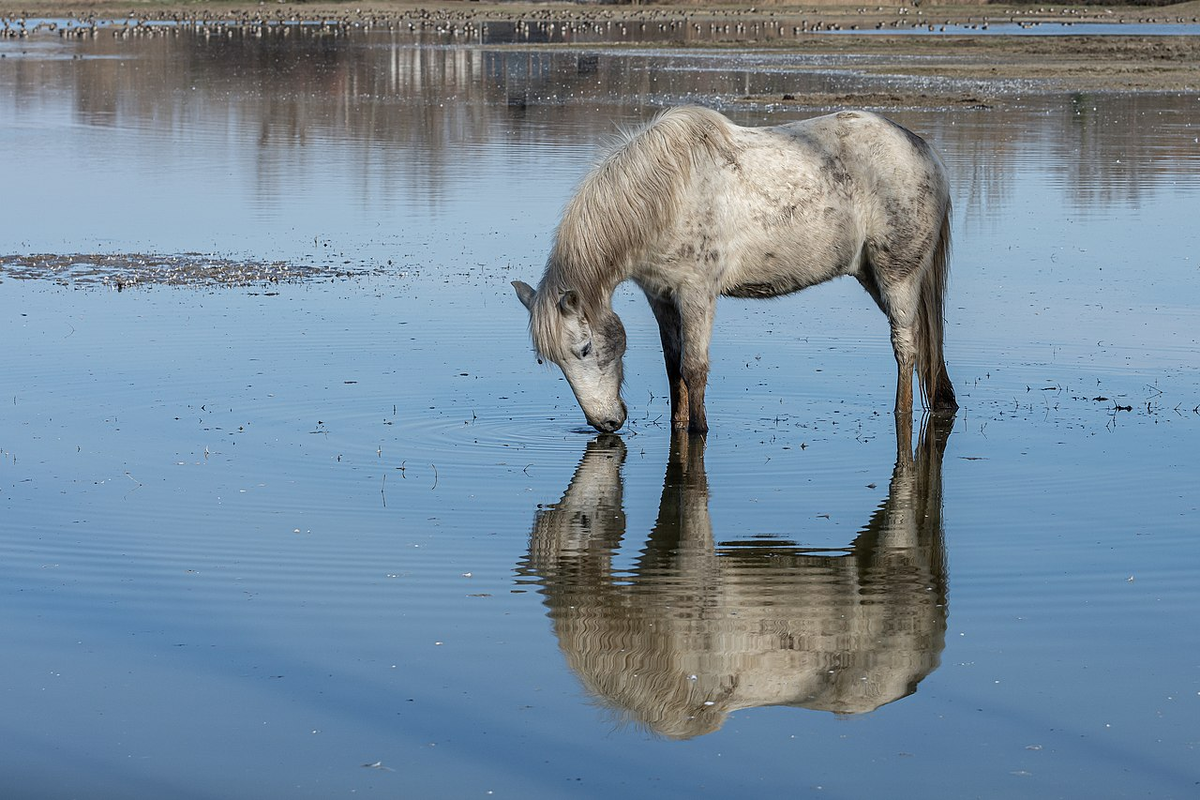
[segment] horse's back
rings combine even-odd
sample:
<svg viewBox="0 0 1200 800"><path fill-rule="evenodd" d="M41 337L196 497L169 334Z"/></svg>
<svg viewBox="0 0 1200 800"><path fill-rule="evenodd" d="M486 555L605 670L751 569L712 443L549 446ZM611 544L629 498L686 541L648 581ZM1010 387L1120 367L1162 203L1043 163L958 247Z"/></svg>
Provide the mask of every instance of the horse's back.
<svg viewBox="0 0 1200 800"><path fill-rule="evenodd" d="M680 119L695 114L704 125L721 129L722 148L710 150L711 158L697 158L670 224L656 238L651 257L643 259L632 277L653 294L667 294L685 287L710 286L716 293L742 297L771 297L794 292L841 275L858 275L868 261L918 263L931 243L948 203L948 182L938 157L920 137L881 116L865 111L846 111L771 127L741 127L710 111L678 111ZM677 146L693 146L685 138Z"/></svg>
<svg viewBox="0 0 1200 800"><path fill-rule="evenodd" d="M919 135L880 115L860 110L849 110L781 125L770 128L746 129L787 137L799 151L820 155L827 166L842 166L853 176L874 182L891 177L900 182L906 182L919 175L927 175L936 179L940 189L946 189L944 168L934 150Z"/></svg>
<svg viewBox="0 0 1200 800"><path fill-rule="evenodd" d="M949 185L939 158L920 137L881 116L865 111L846 111L771 127L730 126L734 159L709 176L710 184L696 193L696 219L705 220L675 245L690 255L690 241L718 239L724 242L718 271L721 294L743 297L770 297L793 292L840 275L859 275L867 264L905 271L924 261L949 202Z"/></svg>

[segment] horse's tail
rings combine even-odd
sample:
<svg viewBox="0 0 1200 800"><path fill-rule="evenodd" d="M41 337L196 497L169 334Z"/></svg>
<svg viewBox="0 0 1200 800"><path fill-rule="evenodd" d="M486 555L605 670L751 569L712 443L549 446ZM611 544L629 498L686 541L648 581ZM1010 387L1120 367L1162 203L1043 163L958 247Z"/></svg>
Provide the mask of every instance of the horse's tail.
<svg viewBox="0 0 1200 800"><path fill-rule="evenodd" d="M947 199L930 270L926 274L920 290L917 371L923 402L933 411L952 411L958 408L953 387L949 378L944 358L944 306L949 268L951 205Z"/></svg>

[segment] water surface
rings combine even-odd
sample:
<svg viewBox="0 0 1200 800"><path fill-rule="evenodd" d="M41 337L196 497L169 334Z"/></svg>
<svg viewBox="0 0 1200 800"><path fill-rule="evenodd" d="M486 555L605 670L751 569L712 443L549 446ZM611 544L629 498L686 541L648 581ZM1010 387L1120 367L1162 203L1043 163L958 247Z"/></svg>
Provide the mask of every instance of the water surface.
<svg viewBox="0 0 1200 800"><path fill-rule="evenodd" d="M509 280L538 277L558 212L616 124L643 120L665 103L703 101L751 125L817 113L747 103L745 96L878 86L849 70L784 54L420 45L398 34L205 37L185 30L173 37L0 41L0 140L8 153L0 247L0 619L10 650L0 669L8 760L0 785L10 796L580 796L881 795L1192 796L1197 782L1200 640L1195 626L1200 434L1200 276L1194 218L1200 195L1200 96L1030 95L1002 111L913 106L887 112L937 146L954 175L955 247L947 352L963 408L949 428L918 420L909 452L890 415L894 373L884 320L856 284L827 284L780 302L723 301L715 333L707 441L671 438L655 325L641 298L623 288L615 301L630 333L626 394L631 419L619 438L590 434L561 376L535 364ZM188 257L248 270L250 281L79 281L80 270L145 277L145 260ZM37 276L35 255L76 266ZM253 271L277 263L295 270L285 281Z"/></svg>

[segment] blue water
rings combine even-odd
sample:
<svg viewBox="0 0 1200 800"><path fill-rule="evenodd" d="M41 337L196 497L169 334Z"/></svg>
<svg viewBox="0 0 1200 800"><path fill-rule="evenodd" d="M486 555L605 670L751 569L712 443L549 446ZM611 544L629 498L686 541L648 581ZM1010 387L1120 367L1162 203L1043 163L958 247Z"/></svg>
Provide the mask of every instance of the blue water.
<svg viewBox="0 0 1200 800"><path fill-rule="evenodd" d="M1200 776L1194 754L1200 698L1196 474L1200 474L1200 264L1196 263L1200 101L1196 95L1029 97L1004 111L901 109L891 114L937 146L954 177L956 240L946 348L962 407L950 431L914 430L912 462L900 458L890 410L894 373L884 320L857 285L829 284L777 302L723 302L714 339L707 442L671 442L657 334L643 300L623 288L615 303L629 330L626 393L631 418L619 441L593 436L558 372L536 365L509 280L538 277L557 215L608 132L683 96L725 106L745 125L800 116L739 105L747 81L777 91L775 73L737 55L414 47L381 39L205 40L0 41L0 141L8 153L0 243L0 572L5 761L0 794L16 797L645 796L1192 796ZM132 286L26 277L31 254L209 254L244 263L294 262L319 273L301 282Z"/></svg>

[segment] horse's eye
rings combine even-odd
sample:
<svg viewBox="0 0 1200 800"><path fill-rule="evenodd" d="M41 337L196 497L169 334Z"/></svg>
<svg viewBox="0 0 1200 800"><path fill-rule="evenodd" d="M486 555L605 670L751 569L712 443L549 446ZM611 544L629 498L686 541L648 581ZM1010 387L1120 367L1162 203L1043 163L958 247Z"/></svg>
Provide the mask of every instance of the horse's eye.
<svg viewBox="0 0 1200 800"><path fill-rule="evenodd" d="M592 352L593 346L591 342L589 342L584 345L579 354L579 358L585 358Z"/></svg>

